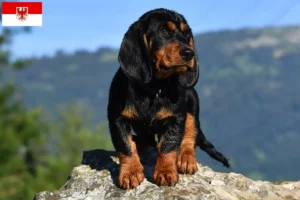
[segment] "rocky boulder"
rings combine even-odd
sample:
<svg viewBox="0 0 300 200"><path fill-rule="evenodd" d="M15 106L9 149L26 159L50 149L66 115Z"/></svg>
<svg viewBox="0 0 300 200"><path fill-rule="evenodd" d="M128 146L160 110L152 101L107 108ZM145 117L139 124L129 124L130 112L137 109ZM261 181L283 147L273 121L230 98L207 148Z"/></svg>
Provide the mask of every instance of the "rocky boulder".
<svg viewBox="0 0 300 200"><path fill-rule="evenodd" d="M155 158L155 154L153 150L148 152L147 156L141 156L141 160L144 166L144 170L146 178L140 186L132 190L125 190L119 189L116 185L118 174L118 159L115 152L110 152L102 150L84 151L82 163L73 169L68 180L63 187L56 191L44 191L37 194L33 200L98 200L105 199L112 200L117 199L156 200L164 199L191 200L195 199L208 200L300 200L300 182L288 182L275 183L264 181L254 181L240 174L232 173L221 173L215 172L206 166L198 164L199 170L195 175L180 175L180 181L176 186L168 187L160 187L150 182L154 168Z"/></svg>

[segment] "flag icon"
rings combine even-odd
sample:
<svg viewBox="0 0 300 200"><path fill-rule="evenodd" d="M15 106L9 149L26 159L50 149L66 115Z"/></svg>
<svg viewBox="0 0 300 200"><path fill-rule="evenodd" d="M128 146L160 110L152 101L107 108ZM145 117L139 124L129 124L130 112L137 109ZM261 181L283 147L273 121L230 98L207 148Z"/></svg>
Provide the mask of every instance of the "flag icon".
<svg viewBox="0 0 300 200"><path fill-rule="evenodd" d="M2 2L2 26L42 26L42 2Z"/></svg>

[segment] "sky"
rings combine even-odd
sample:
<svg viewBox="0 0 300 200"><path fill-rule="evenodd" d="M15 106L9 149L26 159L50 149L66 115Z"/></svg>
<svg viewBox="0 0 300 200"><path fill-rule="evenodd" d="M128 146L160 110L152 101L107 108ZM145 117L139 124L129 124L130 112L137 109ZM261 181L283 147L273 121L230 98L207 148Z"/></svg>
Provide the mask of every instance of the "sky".
<svg viewBox="0 0 300 200"><path fill-rule="evenodd" d="M62 50L69 53L79 50L88 50L93 51L104 46L108 47L119 48L122 39L130 24L137 20L142 14L152 9L159 8L166 8L177 11L185 16L193 30L194 34L225 29L239 29L249 27L257 27L300 24L300 0L149 0L145 1L139 0L90 0L86 1L80 0L43 0L43 27L33 27L32 32L26 35L23 34L15 37L13 42L12 49L14 57L20 57L41 56L46 55L51 56L58 50Z"/></svg>

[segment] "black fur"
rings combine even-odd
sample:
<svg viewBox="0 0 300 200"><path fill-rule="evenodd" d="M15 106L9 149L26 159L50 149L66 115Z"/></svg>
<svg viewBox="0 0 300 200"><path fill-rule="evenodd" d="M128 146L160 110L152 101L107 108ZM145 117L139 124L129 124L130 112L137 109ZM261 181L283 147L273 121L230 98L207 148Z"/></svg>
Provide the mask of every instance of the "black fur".
<svg viewBox="0 0 300 200"><path fill-rule="evenodd" d="M194 116L197 133L196 144L213 158L224 164L224 166L229 167L228 160L221 153L217 152L213 145L206 139L200 127L199 116L199 101L197 93L193 87L197 83L199 75L199 66L196 52L194 59L194 67L183 74L177 75L173 75L165 79L157 79L154 74L155 69L151 52L159 49L166 45L171 41L177 40L181 44L188 45L188 40L193 37L192 32L184 33L177 32L170 36L163 35L160 31L160 27L168 21L172 21L178 28L181 23L188 24L182 15L170 10L162 9L157 9L148 12L143 15L134 23L129 28L125 35L120 49L119 56L120 67L116 73L112 81L109 94L108 113L108 118L112 141L116 151L120 152L126 155L131 155L130 147L127 138L128 134L136 133L135 140L138 146L138 141L143 141L151 146L156 145L155 136L156 134L161 142L160 152L165 153L176 150L179 148L184 132L186 116L188 112ZM156 114L162 107L172 111L174 115L161 120L155 118ZM126 106L131 106L136 110L137 116L133 118L128 118L121 115ZM147 41L152 41L152 47L150 52L143 39L145 34Z"/></svg>

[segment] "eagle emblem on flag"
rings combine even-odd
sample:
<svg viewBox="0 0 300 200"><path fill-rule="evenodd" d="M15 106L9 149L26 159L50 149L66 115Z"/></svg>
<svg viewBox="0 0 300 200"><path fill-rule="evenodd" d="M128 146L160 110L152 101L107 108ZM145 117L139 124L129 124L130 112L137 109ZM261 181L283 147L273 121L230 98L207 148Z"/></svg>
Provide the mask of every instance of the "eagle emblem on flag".
<svg viewBox="0 0 300 200"><path fill-rule="evenodd" d="M16 7L16 15L17 19L21 21L25 21L28 17L28 7Z"/></svg>

